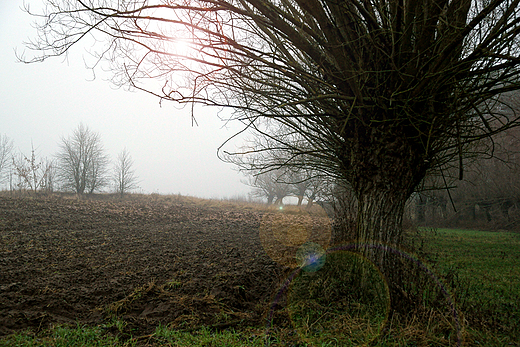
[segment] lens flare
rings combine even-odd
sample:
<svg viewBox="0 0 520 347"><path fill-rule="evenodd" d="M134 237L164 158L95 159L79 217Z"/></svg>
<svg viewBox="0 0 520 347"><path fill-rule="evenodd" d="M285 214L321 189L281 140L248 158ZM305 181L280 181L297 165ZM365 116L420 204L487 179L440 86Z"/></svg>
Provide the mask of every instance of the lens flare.
<svg viewBox="0 0 520 347"><path fill-rule="evenodd" d="M339 345L366 345L380 334L388 317L390 309L390 297L388 287L383 276L374 264L359 254L345 251L337 251L322 255L310 246L302 247L302 258L305 262L300 272L293 280L287 289L287 308L293 326L303 341L313 346L332 343ZM320 262L326 255L327 261Z"/></svg>
<svg viewBox="0 0 520 347"><path fill-rule="evenodd" d="M312 242L307 242L300 247L296 253L296 259L300 268L306 272L315 272L321 269L324 265L326 261L326 253L322 246L316 243Z"/></svg>
<svg viewBox="0 0 520 347"><path fill-rule="evenodd" d="M301 266L297 259L297 254L302 245L310 242L320 246L322 250L326 249L329 244L331 236L331 225L330 220L324 210L318 206L308 209L292 206L285 206L282 211L277 208L266 213L263 217L260 225L259 234L262 245L268 256L273 260L282 265L294 268Z"/></svg>
<svg viewBox="0 0 520 347"><path fill-rule="evenodd" d="M330 248L322 255L316 245L308 243L300 247L297 258L300 266L290 274L276 295L267 318L266 334L269 335L273 316L283 298L287 299L287 311L294 327L302 340L312 346L325 345L370 345L387 326L390 310L390 297L388 284L376 265L369 260L354 251L359 248L359 244L351 244ZM446 301L448 311L452 316L457 347L461 345L460 318L451 294L432 270L416 257L405 252L382 244L366 244L365 248L387 251L397 256L405 263L412 264L430 278ZM317 267L322 258L324 263Z"/></svg>

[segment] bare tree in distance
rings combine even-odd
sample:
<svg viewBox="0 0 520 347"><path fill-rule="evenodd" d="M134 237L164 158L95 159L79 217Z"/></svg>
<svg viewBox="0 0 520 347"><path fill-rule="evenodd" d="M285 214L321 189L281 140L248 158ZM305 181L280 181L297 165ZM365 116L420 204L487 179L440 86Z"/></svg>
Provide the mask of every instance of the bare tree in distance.
<svg viewBox="0 0 520 347"><path fill-rule="evenodd" d="M229 107L235 111L234 117L267 139L261 147L230 153L237 156L276 151L285 153L281 161L250 161L242 169L255 172L301 164L298 158L305 155L307 165L349 184L357 200L356 228L346 239L358 241L358 250L377 265L385 275L392 292L392 307L398 307L402 277L398 260L392 257L391 249L402 245L402 221L406 201L427 174L456 160L462 179L464 155L473 144L519 124L513 108L500 95L520 89L520 51L518 41L520 33L520 0L370 0L328 1L315 0L171 1L167 0L135 1L97 1L49 0L39 26L40 35L30 47L40 52L30 61L38 61L65 53L87 34L98 40L97 58L111 63L116 84L144 90L166 100ZM386 245L376 249L373 244Z"/></svg>
<svg viewBox="0 0 520 347"><path fill-rule="evenodd" d="M135 174L135 170L133 169L134 163L132 157L125 147L118 155L115 163L113 175L113 179L116 192L123 198L124 194L134 189L139 188L138 183L138 178Z"/></svg>
<svg viewBox="0 0 520 347"><path fill-rule="evenodd" d="M286 173L286 183L291 186L291 194L297 197L297 206L301 206L305 197L307 200L307 207L311 207L316 199L319 197L326 183L327 177L320 175L313 168L303 165L295 169L291 170Z"/></svg>
<svg viewBox="0 0 520 347"><path fill-rule="evenodd" d="M15 173L18 177L18 187L20 190L27 189L34 193L40 190L50 191L53 189L47 185L51 180L50 175L52 175L53 169L53 164L52 160L41 158L36 152L33 145L31 148L31 154L28 158L25 154L21 153L17 156L12 156L12 161Z"/></svg>
<svg viewBox="0 0 520 347"><path fill-rule="evenodd" d="M51 193L55 191L57 187L57 175L56 160L53 158L44 158L43 161L43 165L45 168L45 174L43 178L43 188L47 193Z"/></svg>
<svg viewBox="0 0 520 347"><path fill-rule="evenodd" d="M276 199L274 203L276 205L283 205L283 200L290 195L291 190L291 186L287 183L282 181L276 181L274 185L274 190Z"/></svg>
<svg viewBox="0 0 520 347"><path fill-rule="evenodd" d="M108 183L108 178L107 173L109 160L106 154L99 134L94 132L85 125L81 124L73 131L72 136L61 138L60 148L57 155L58 177L62 183L62 188L71 190L80 195L86 193L91 194L105 187Z"/></svg>
<svg viewBox="0 0 520 347"><path fill-rule="evenodd" d="M297 206L301 206L304 198L305 196L306 198L308 190L311 182L308 180L303 179L302 177L297 174L293 174L290 178L296 182L292 184L292 193L296 196L298 200L297 202Z"/></svg>
<svg viewBox="0 0 520 347"><path fill-rule="evenodd" d="M247 184L253 188L252 195L253 197L266 198L268 205L275 204L282 204L285 197L289 195L290 187L282 178L283 172L280 170L273 170L273 171L262 173L258 175L253 175L249 176L248 181L243 183Z"/></svg>
<svg viewBox="0 0 520 347"><path fill-rule="evenodd" d="M0 135L0 184L5 182L6 178L5 173L10 167L11 163L11 155L13 148L13 141L6 135Z"/></svg>
<svg viewBox="0 0 520 347"><path fill-rule="evenodd" d="M328 198L330 197L328 190L329 185L331 184L330 180L325 177L321 176L316 176L308 180L309 182L308 188L306 192L307 203L307 207L312 207L314 203L317 199Z"/></svg>

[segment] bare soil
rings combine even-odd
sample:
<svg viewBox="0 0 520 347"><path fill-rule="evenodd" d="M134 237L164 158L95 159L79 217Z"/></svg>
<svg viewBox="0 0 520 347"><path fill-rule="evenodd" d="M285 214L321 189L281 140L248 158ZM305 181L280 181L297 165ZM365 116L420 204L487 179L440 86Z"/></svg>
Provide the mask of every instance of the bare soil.
<svg viewBox="0 0 520 347"><path fill-rule="evenodd" d="M169 196L116 199L81 199L60 196L46 197L20 197L2 196L0 200L0 337L28 328L38 332L54 324L74 323L102 326L109 330L119 330L110 321L116 317L125 323L123 334L138 336L152 333L159 324L186 329L203 325L234 324L259 325L265 317L272 299L283 277L284 268L268 256L260 239L259 231L264 212L247 206L220 205L213 202Z"/></svg>

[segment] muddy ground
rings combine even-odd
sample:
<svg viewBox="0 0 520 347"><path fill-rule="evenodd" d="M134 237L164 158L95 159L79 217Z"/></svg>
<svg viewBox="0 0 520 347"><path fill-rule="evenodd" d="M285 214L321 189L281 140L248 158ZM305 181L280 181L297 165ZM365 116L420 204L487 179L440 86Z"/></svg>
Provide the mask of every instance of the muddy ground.
<svg viewBox="0 0 520 347"><path fill-rule="evenodd" d="M120 200L113 197L82 199L61 196L43 197L23 197L1 196L0 201L0 337L28 328L38 332L54 324L77 323L104 327L108 330L117 330L110 322L116 318L126 323L123 334L137 336L151 334L159 324L181 329L188 329L205 325L224 326L241 325L262 326L274 296L287 273L297 245L312 237L312 230L294 234L294 223L287 229L274 212L258 209L248 205L236 205L172 196L135 196ZM290 233L271 230L274 223ZM285 256L289 262L279 260Z"/></svg>

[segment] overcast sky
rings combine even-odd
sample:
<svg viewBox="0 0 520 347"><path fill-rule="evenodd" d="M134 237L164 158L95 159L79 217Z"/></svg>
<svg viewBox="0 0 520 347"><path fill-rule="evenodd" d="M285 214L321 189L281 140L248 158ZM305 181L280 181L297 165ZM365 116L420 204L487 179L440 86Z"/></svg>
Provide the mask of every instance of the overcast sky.
<svg viewBox="0 0 520 347"><path fill-rule="evenodd" d="M159 100L142 92L131 92L116 88L107 81L111 74L98 71L92 82L92 72L85 68L83 57L89 57L85 46L77 46L67 60L60 58L51 59L42 63L28 64L17 62L15 50L24 51L23 42L35 36L36 32L32 27L33 18L21 10L23 0L0 0L0 100L1 104L0 133L14 140L15 149L29 156L32 142L42 156L51 157L57 152L59 139L69 136L81 122L100 134L105 148L113 160L125 146L134 159L136 173L141 181L142 192L176 193L207 198L228 197L247 194L251 189L240 182L245 177L236 171L232 165L220 161L216 155L217 148L228 138L240 129L239 124L226 125L217 116L217 109L208 107L197 108L196 115L199 126L193 127L188 109L180 109L172 103L159 104ZM29 0L33 9L40 0Z"/></svg>

